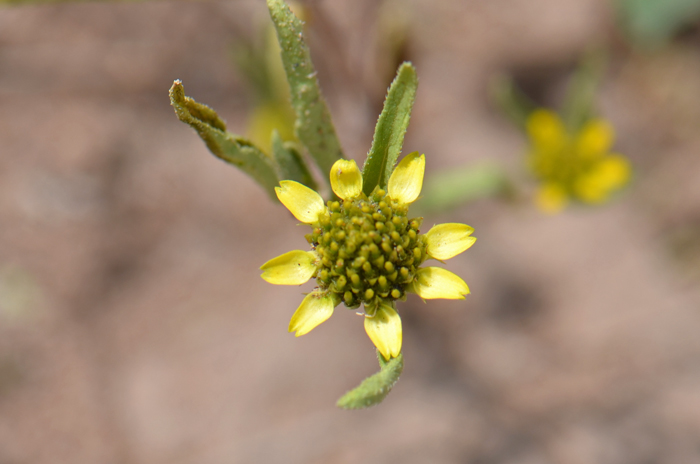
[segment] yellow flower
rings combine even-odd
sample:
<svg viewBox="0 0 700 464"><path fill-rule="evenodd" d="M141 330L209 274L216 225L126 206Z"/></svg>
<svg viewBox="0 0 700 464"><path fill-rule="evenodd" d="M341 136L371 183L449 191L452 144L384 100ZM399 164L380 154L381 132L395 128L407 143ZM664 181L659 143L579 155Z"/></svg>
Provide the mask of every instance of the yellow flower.
<svg viewBox="0 0 700 464"><path fill-rule="evenodd" d="M271 138L271 134L273 130L277 130L281 139L284 141L295 140L294 128L294 114L287 100L281 101L270 101L261 103L254 108L249 120L247 134L250 139L266 153L271 153L272 149Z"/></svg>
<svg viewBox="0 0 700 464"><path fill-rule="evenodd" d="M614 132L610 124L601 119L591 119L575 134L570 134L557 114L548 110L540 109L533 112L527 120L527 129L531 146L529 158L530 167L541 183L536 195L535 201L539 208L545 212L554 213L561 211L571 199L590 204L598 204L607 201L612 194L630 181L631 168L627 159L620 155L610 153L614 138Z"/></svg>
<svg viewBox="0 0 700 464"><path fill-rule="evenodd" d="M398 356L402 345L402 325L396 306L396 300L405 300L407 292L415 293L424 299L464 299L470 289L460 277L440 267L419 267L428 259L447 260L465 251L476 241L471 226L451 223L436 225L425 234L420 234L421 218L407 218L409 205L417 199L422 187L426 157L415 152L408 155L397 165L388 182L387 191L377 187L369 196L364 194L362 174L354 161L338 160L330 171L331 187L340 200L325 203L317 192L295 181L281 181L276 190L279 199L299 221L311 226L312 232L306 235L312 251L291 251L269 261L262 266L262 278L271 283L281 285L300 285L315 277L318 288L305 297L290 321L289 330L299 336L307 333L330 317L338 303L354 309L364 304L364 323L366 332L381 354L387 359Z"/></svg>

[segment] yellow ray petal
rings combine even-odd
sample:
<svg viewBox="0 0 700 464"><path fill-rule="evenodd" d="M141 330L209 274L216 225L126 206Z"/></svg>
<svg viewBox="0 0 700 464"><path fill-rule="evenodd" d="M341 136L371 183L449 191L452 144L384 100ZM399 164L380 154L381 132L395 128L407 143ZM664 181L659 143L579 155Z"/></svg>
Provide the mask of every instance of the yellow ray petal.
<svg viewBox="0 0 700 464"><path fill-rule="evenodd" d="M290 321L288 332L296 332L295 336L298 337L307 333L328 319L332 315L334 308L333 300L330 295L325 296L319 292L312 292L304 298L301 304L295 312Z"/></svg>
<svg viewBox="0 0 700 464"><path fill-rule="evenodd" d="M420 155L418 151L405 156L401 162L397 165L392 173L388 182L388 193L390 197L404 204L409 204L415 201L418 197L421 191L423 182L425 167L425 155Z"/></svg>
<svg viewBox="0 0 700 464"><path fill-rule="evenodd" d="M610 189L616 189L624 186L629 182L631 175L631 167L629 161L624 157L620 155L613 155L606 157L597 164L596 168L597 174L601 177L600 182Z"/></svg>
<svg viewBox="0 0 700 464"><path fill-rule="evenodd" d="M355 161L340 159L333 164L330 174L330 181L332 189L339 198L346 199L357 197L362 191L363 186L362 175Z"/></svg>
<svg viewBox="0 0 700 464"><path fill-rule="evenodd" d="M573 184L573 191L577 199L585 203L592 204L599 204L603 203L608 199L609 193L609 189L606 189L598 180L594 174L578 177Z"/></svg>
<svg viewBox="0 0 700 464"><path fill-rule="evenodd" d="M526 129L533 145L539 149L544 150L557 150L564 144L567 138L567 133L563 123L558 115L550 110L543 109L539 109L532 112L528 118L526 124Z"/></svg>
<svg viewBox="0 0 700 464"><path fill-rule="evenodd" d="M589 173L577 179L574 185L574 190L578 198L585 202L594 204L605 202L613 191L620 188L629 182L631 174L631 168L627 159L619 155L615 155L606 157L598 162Z"/></svg>
<svg viewBox="0 0 700 464"><path fill-rule="evenodd" d="M316 262L318 259L316 253L299 250L294 250L272 259L265 263L260 269L265 272L260 276L269 283L280 285L300 285L307 282L313 275L317 269Z"/></svg>
<svg viewBox="0 0 700 464"><path fill-rule="evenodd" d="M593 159L602 157L608 152L612 145L614 140L614 131L611 125L603 119L593 119L586 123L579 133L576 142L576 146L579 156L585 159Z"/></svg>
<svg viewBox="0 0 700 464"><path fill-rule="evenodd" d="M308 224L318 221L318 216L325 211L325 206L322 198L317 192L295 181L282 180L279 187L275 187L275 191L280 202L301 222Z"/></svg>
<svg viewBox="0 0 700 464"><path fill-rule="evenodd" d="M561 212L566 206L568 202L568 196L565 189L559 185L554 183L548 183L541 186L536 193L535 202L538 208L542 211L549 214L555 214Z"/></svg>
<svg viewBox="0 0 700 464"><path fill-rule="evenodd" d="M277 129L282 140L295 140L294 125L295 115L288 101L282 100L259 105L253 111L249 119L247 133L249 138L266 153L271 153L271 139L270 135L273 130ZM279 52L277 52L276 59L279 59Z"/></svg>
<svg viewBox="0 0 700 464"><path fill-rule="evenodd" d="M422 299L464 299L464 296L470 293L468 286L460 277L451 272L441 268L435 267L426 267L418 270L415 280L410 286L408 290L419 295Z"/></svg>
<svg viewBox="0 0 700 464"><path fill-rule="evenodd" d="M396 357L400 354L402 345L402 328L400 316L390 305L380 305L374 317L366 316L364 323L365 329L369 337L385 359Z"/></svg>
<svg viewBox="0 0 700 464"><path fill-rule="evenodd" d="M477 238L469 236L474 232L473 228L465 224L449 223L434 225L426 235L427 243L427 252L430 257L440 260L447 260L461 253L473 245Z"/></svg>

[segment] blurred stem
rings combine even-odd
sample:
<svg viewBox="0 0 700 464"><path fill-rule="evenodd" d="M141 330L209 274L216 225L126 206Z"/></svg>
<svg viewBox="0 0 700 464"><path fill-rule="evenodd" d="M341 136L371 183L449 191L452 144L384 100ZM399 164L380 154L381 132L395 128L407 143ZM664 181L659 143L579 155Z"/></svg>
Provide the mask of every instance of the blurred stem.
<svg viewBox="0 0 700 464"><path fill-rule="evenodd" d="M490 90L491 97L494 102L513 123L523 130L525 130L527 118L532 111L536 108L536 104L517 87L511 77L507 75L498 75L491 81Z"/></svg>
<svg viewBox="0 0 700 464"><path fill-rule="evenodd" d="M571 135L577 133L584 123L593 116L596 96L602 76L606 66L607 54L600 48L586 53L577 68L568 87L562 110L563 119Z"/></svg>
<svg viewBox="0 0 700 464"><path fill-rule="evenodd" d="M418 215L445 211L476 200L484 198L507 195L512 192L512 185L506 174L500 166L490 163L486 163L478 165L458 168L431 175L426 179L421 200L414 207Z"/></svg>

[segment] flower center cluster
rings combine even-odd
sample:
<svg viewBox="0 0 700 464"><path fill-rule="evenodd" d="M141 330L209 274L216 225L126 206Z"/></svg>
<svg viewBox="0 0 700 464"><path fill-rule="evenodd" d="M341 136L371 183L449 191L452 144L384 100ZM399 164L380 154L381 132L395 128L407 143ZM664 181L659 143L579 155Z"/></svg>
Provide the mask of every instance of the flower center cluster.
<svg viewBox="0 0 700 464"><path fill-rule="evenodd" d="M390 198L385 191L378 188L368 197L363 194L355 198L327 202L328 215L324 215L314 227L313 232L305 236L321 259L315 277L321 290L331 292L349 308L356 308L364 302L367 312L373 312L380 302L404 299L407 285L413 281L419 266L427 258L425 238L418 233L423 218L407 219L407 207Z"/></svg>

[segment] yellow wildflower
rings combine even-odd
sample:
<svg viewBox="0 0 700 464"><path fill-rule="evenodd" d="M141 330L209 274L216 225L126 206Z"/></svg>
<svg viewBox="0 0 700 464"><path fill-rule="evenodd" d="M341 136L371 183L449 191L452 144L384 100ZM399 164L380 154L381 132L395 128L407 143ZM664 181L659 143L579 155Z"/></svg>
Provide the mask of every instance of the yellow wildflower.
<svg viewBox="0 0 700 464"><path fill-rule="evenodd" d="M541 183L536 196L536 204L545 212L556 213L563 209L571 199L590 204L599 204L608 200L612 193L628 184L631 174L631 168L628 160L621 155L609 153L614 140L614 132L610 124L601 119L591 119L575 134L570 134L557 114L548 110L540 109L533 112L527 120L527 129L531 146L529 161L530 167Z"/></svg>
<svg viewBox="0 0 700 464"><path fill-rule="evenodd" d="M262 103L255 107L250 117L247 133L248 137L265 153L271 153L272 149L271 138L270 134L275 130L277 130L281 139L285 141L295 140L294 128L294 114L287 100L281 101L270 101Z"/></svg>
<svg viewBox="0 0 700 464"><path fill-rule="evenodd" d="M460 277L440 267L419 267L426 259L447 260L468 249L477 239L471 236L473 228L463 224L439 224L425 234L420 234L421 218L408 219L408 206L417 199L421 191L425 167L425 157L415 152L408 155L397 165L388 182L387 191L377 187L369 196L364 194L362 174L354 161L339 160L333 165L330 175L331 187L339 199L325 203L317 192L295 181L281 181L276 190L279 199L299 221L312 226L312 233L306 235L312 251L291 251L269 261L262 266L262 278L271 283L282 285L300 285L315 277L318 287L305 297L291 319L289 330L299 336L307 333L330 317L338 303L354 309L364 304L364 324L366 332L381 354L387 359L398 356L402 345L401 321L394 302L406 299L406 292L412 292L424 299L464 299L470 289Z"/></svg>

